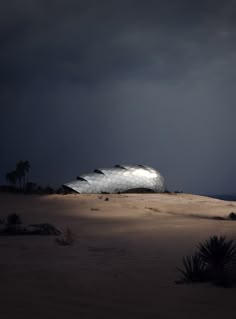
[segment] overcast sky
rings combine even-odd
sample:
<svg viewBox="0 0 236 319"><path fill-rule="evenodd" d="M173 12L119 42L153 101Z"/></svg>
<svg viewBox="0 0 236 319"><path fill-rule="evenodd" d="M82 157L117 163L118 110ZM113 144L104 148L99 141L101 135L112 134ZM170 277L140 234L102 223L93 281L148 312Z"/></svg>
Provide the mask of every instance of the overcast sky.
<svg viewBox="0 0 236 319"><path fill-rule="evenodd" d="M9 0L0 2L0 155L1 181L4 182L5 172L11 170L18 159L28 159L32 165L31 179L42 184L61 185L82 173L86 173L98 167L107 167L117 164L147 164L157 169L164 175L169 189L198 193L236 193L236 1L223 0L180 0L132 0L83 0L38 0Z"/></svg>

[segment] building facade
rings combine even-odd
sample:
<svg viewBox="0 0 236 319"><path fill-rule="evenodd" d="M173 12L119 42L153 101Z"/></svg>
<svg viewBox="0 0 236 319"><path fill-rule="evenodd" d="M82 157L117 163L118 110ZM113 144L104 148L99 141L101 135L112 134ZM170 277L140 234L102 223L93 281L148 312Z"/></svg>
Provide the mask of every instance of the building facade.
<svg viewBox="0 0 236 319"><path fill-rule="evenodd" d="M70 182L63 185L67 190L72 191L78 193L116 193L141 191L164 192L165 190L165 185L163 176L159 172L152 168L148 166L142 165L116 165L111 168L102 168L96 169L91 173L78 176L76 180Z"/></svg>

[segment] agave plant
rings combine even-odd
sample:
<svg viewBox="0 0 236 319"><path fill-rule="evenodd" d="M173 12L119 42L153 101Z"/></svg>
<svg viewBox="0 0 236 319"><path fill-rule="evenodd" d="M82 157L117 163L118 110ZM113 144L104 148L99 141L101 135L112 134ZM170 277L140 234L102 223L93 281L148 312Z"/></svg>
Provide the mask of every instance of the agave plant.
<svg viewBox="0 0 236 319"><path fill-rule="evenodd" d="M234 262L236 259L236 245L233 240L226 240L226 237L222 236L218 237L216 236L212 236L202 244L201 242L198 246L199 252L199 256L204 263L214 272L224 272L225 266L230 263Z"/></svg>
<svg viewBox="0 0 236 319"><path fill-rule="evenodd" d="M193 256L189 256L183 257L182 261L183 263L184 268L182 269L177 268L182 275L181 281L184 282L202 282L206 280L206 265L202 260L199 254L195 253Z"/></svg>

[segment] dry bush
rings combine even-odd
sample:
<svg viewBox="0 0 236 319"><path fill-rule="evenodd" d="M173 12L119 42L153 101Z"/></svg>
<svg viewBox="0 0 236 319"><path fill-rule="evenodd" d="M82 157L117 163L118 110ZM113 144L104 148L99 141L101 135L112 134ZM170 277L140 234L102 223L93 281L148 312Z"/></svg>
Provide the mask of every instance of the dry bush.
<svg viewBox="0 0 236 319"><path fill-rule="evenodd" d="M68 228L55 240L58 245L65 246L73 245L76 239L76 235L74 234L70 228Z"/></svg>
<svg viewBox="0 0 236 319"><path fill-rule="evenodd" d="M196 253L192 256L183 258L183 269L178 269L181 274L180 282L195 282L208 281L220 286L229 287L235 285L235 275L233 271L235 267L236 259L236 244L234 240L230 240L223 236L211 236L203 242L198 244Z"/></svg>

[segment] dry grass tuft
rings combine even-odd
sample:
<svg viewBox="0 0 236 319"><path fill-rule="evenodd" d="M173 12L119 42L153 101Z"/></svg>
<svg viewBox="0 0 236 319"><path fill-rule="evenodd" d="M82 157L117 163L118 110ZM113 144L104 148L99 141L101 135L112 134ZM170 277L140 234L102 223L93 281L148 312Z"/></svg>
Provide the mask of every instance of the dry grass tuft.
<svg viewBox="0 0 236 319"><path fill-rule="evenodd" d="M65 246L73 245L76 239L76 235L74 234L70 228L67 228L61 235L60 237L56 238L56 240L55 240L58 245Z"/></svg>

